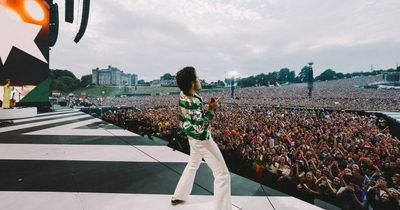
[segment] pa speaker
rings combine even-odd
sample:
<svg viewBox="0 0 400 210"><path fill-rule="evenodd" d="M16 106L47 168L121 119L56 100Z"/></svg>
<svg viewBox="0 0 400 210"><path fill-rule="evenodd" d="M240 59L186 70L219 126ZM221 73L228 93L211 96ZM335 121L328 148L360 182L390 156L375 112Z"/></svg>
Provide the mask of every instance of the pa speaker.
<svg viewBox="0 0 400 210"><path fill-rule="evenodd" d="M90 4L90 0L83 0L83 7L82 14L82 18L79 30L74 40L77 44L83 36L86 30L88 22L89 16Z"/></svg>
<svg viewBox="0 0 400 210"><path fill-rule="evenodd" d="M52 47L54 46L56 42L58 37L59 25L59 20L58 5L55 3L51 3L50 6L50 12L49 31L49 46Z"/></svg>
<svg viewBox="0 0 400 210"><path fill-rule="evenodd" d="M65 0L65 22L73 23L74 19L74 0Z"/></svg>

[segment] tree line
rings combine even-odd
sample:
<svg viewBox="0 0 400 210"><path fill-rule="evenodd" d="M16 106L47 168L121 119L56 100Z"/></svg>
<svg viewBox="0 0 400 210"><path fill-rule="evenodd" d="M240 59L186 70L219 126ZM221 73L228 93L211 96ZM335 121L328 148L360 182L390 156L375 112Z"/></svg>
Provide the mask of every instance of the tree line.
<svg viewBox="0 0 400 210"><path fill-rule="evenodd" d="M253 76L237 79L237 85L241 87L268 86L273 85L291 83L297 83L308 82L308 77L310 69L311 70L309 66L304 66L300 71L298 75L295 75L295 71L288 68L283 68L278 71L271 72L267 73L263 73ZM400 67L395 68L397 69L377 70L369 71L365 72L361 72L345 73L337 72L331 69L327 69L313 79L315 81L326 81L338 79L357 77L364 76L379 75L383 73L383 72L400 71ZM226 83L230 84L231 81L227 78Z"/></svg>
<svg viewBox="0 0 400 210"><path fill-rule="evenodd" d="M237 79L237 85L241 87L267 86L271 85L291 83L300 83L308 81L307 77L310 70L310 66L304 66L296 77L295 71L288 68L283 68L278 71L263 73L253 76ZM92 82L92 74L82 76L80 80L70 70L50 69L50 85L51 91L54 91L64 93L69 93L81 88L89 87ZM384 72L392 72L396 71L400 72L400 66L395 69L377 70L362 72L345 73L336 72L332 69L328 69L324 71L319 75L314 78L314 81L326 81L338 79L357 77L363 76L378 75ZM175 76L169 73L167 73L160 77L161 80L168 80L175 79ZM150 83L140 79L137 84L142 85L150 85ZM224 82L219 80L216 82L210 83L218 86L223 86ZM228 85L232 83L228 77L225 81Z"/></svg>
<svg viewBox="0 0 400 210"><path fill-rule="evenodd" d="M91 84L92 76L90 75L85 75L80 78L82 79L78 79L70 70L51 69L49 78L50 80L50 88L52 92L70 93L80 88L89 86Z"/></svg>

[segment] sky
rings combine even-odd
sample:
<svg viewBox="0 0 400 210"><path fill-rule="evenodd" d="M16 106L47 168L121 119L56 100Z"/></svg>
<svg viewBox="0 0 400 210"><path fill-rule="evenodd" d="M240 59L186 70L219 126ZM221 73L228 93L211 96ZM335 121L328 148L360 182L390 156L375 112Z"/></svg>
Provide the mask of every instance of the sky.
<svg viewBox="0 0 400 210"><path fill-rule="evenodd" d="M105 68L109 65L117 67L125 72L138 74L139 78L147 81L159 78L164 73L174 73L186 66L194 66L197 70L199 77L209 82L224 79L226 71L237 71L241 77L270 72L286 67L299 73L300 69L310 61L314 62L314 74L317 75L328 68L345 73L364 70L379 69L395 68L400 61L400 0L392 0L243 0L98 0L92 1L88 27L85 35L77 45L72 41L78 30L77 17L74 24L64 23L64 0L55 0L59 4L60 16L60 29L57 45L50 50L50 68L67 69L75 73L79 78L83 75L90 74L95 67ZM77 0L74 11L77 12Z"/></svg>

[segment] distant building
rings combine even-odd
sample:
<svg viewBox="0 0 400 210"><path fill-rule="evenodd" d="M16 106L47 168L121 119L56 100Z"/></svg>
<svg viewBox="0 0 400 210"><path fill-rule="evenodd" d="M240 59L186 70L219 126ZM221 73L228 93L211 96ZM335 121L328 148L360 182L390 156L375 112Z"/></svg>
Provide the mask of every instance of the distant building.
<svg viewBox="0 0 400 210"><path fill-rule="evenodd" d="M132 85L136 85L138 80L138 76L135 74L127 74L115 67L113 67L109 65L107 69L101 69L97 68L92 70L92 84L96 85L111 86L119 86L126 85L130 86Z"/></svg>
<svg viewBox="0 0 400 210"><path fill-rule="evenodd" d="M154 80L150 81L150 86L161 86L161 81L159 80Z"/></svg>
<svg viewBox="0 0 400 210"><path fill-rule="evenodd" d="M174 80L161 80L161 86L163 86L176 87L177 85L176 79L172 79Z"/></svg>
<svg viewBox="0 0 400 210"><path fill-rule="evenodd" d="M138 84L138 75L134 74L132 74L131 79L131 85L134 86Z"/></svg>
<svg viewBox="0 0 400 210"><path fill-rule="evenodd" d="M177 87L176 78L176 76L169 74L171 73L168 73L164 74L164 75L160 77L160 85L162 86L173 87Z"/></svg>
<svg viewBox="0 0 400 210"><path fill-rule="evenodd" d="M400 81L400 70L396 70L398 71L388 71L383 73L383 77L386 83L387 82L394 82L399 83Z"/></svg>

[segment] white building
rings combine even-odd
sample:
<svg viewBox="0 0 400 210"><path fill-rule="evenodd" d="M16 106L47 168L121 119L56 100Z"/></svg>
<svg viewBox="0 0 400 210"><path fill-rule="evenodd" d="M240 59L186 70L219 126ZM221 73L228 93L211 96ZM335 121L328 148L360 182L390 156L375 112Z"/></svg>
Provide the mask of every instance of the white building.
<svg viewBox="0 0 400 210"><path fill-rule="evenodd" d="M162 87L163 86L168 86L172 87L171 86L175 87L177 86L176 79L172 80L161 80L160 82Z"/></svg>
<svg viewBox="0 0 400 210"><path fill-rule="evenodd" d="M92 70L92 84L96 85L111 86L119 86L126 85L130 86L132 85L136 85L138 80L138 76L135 74L127 74L115 67L113 67L109 65L107 69L101 69L97 68Z"/></svg>
<svg viewBox="0 0 400 210"><path fill-rule="evenodd" d="M159 80L154 80L150 81L150 86L161 86L161 81Z"/></svg>

